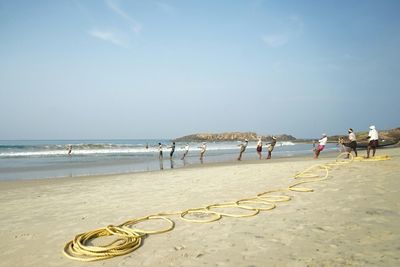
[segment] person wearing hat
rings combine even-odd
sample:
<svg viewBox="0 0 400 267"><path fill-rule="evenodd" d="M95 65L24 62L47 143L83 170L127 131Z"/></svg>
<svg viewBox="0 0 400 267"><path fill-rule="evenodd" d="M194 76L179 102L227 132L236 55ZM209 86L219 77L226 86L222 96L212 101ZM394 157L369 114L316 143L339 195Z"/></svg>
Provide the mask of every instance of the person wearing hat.
<svg viewBox="0 0 400 267"><path fill-rule="evenodd" d="M314 159L318 159L320 153L325 147L328 140L327 136L324 132L324 134L322 134L322 138L318 140L318 147L314 150L315 154Z"/></svg>
<svg viewBox="0 0 400 267"><path fill-rule="evenodd" d="M357 143L356 136L352 128L349 128L348 131L348 135L349 143L343 143L343 145L351 149L350 150L348 153L351 153L352 149L354 152L356 157L358 156L357 153ZM348 155L347 159L349 157Z"/></svg>
<svg viewBox="0 0 400 267"><path fill-rule="evenodd" d="M242 157L242 155L245 151L247 147L248 143L248 141L246 138L243 144L242 142L239 146L240 146L240 152L239 156L237 160L239 160L240 161Z"/></svg>
<svg viewBox="0 0 400 267"><path fill-rule="evenodd" d="M370 151L372 147L373 153L373 158L375 155L376 149L378 146L378 140L379 138L378 133L374 125L373 125L369 127L370 130L368 136L369 144L368 142L367 153L367 157L368 159L370 155Z"/></svg>
<svg viewBox="0 0 400 267"><path fill-rule="evenodd" d="M276 144L277 140L278 139L274 136L273 135L271 143L268 146L268 155L266 159L271 159L272 153L273 150Z"/></svg>

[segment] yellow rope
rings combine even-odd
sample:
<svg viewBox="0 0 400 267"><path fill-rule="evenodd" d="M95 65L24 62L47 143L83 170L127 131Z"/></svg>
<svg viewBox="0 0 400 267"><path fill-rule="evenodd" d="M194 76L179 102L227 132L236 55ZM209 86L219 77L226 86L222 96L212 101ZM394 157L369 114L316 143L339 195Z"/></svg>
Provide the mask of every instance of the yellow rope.
<svg viewBox="0 0 400 267"><path fill-rule="evenodd" d="M368 158L364 157L356 157L355 156L354 161L362 161L366 162L373 161L379 161L386 160L390 159L390 156L386 155L381 155L383 156L377 156Z"/></svg>
<svg viewBox="0 0 400 267"><path fill-rule="evenodd" d="M252 207L241 205L237 205L236 202L231 202L227 203L215 204L207 206L206 209L214 213L222 216L231 217L241 218L246 217L251 217L257 215L260 211L261 210ZM213 210L213 209L217 209L220 208L234 208L232 209L238 208L244 210L250 210L253 212L245 214L247 213L241 214L243 213L234 214L236 213L218 212Z"/></svg>
<svg viewBox="0 0 400 267"><path fill-rule="evenodd" d="M171 220L169 219L164 216L154 215L150 215L152 216L147 216L142 218L138 218L124 222L120 226L122 229L136 233L145 234L157 234L166 232L171 231L174 227L175 223ZM163 220L169 223L170 225L164 229L156 230L144 230L136 228L132 228L128 227L138 223L147 220Z"/></svg>
<svg viewBox="0 0 400 267"><path fill-rule="evenodd" d="M181 219L182 219L189 222L196 222L200 223L213 222L218 220L222 218L222 215L210 211L204 208L199 208L195 209L189 209L185 211L183 211L180 215ZM189 214L198 214L198 216L203 217L204 213L206 216L204 217L207 217L207 215L211 215L209 219L190 219L185 216Z"/></svg>
<svg viewBox="0 0 400 267"><path fill-rule="evenodd" d="M93 261L106 259L127 254L135 250L140 247L143 236L164 233L174 229L175 223L168 216L179 215L182 220L189 222L205 223L219 220L223 217L234 217L238 218L255 216L261 211L267 211L276 208L276 203L290 201L292 197L285 194L291 192L312 192L313 189L305 187L299 187L299 185L327 180L329 176L329 171L336 167L345 165L355 161L381 161L391 159L387 155L370 158L354 157L348 153L341 153L334 162L314 165L301 172L295 174L294 178L299 180L285 188L270 190L259 193L254 197L246 198L230 202L212 204L205 207L193 208L184 211L168 212L164 212L149 216L131 219L117 226L112 225L77 235L74 239L68 242L65 246L63 252L68 258L80 261ZM160 220L165 222L169 225L163 228L155 230L147 230L134 227L138 223L150 220ZM101 239L112 240L103 245L94 245L94 240ZM226 212L225 209L241 211L242 212Z"/></svg>
<svg viewBox="0 0 400 267"><path fill-rule="evenodd" d="M257 204L254 208L259 210L261 211L265 211L273 209L277 206L276 205L270 202L260 199L256 197L257 198L254 198L242 199L235 202L236 205L239 206L245 204L248 206L252 207L252 205ZM266 207L261 207L263 205Z"/></svg>
<svg viewBox="0 0 400 267"><path fill-rule="evenodd" d="M127 254L133 251L138 248L141 244L142 238L140 235L133 232L128 232L120 231L117 235L111 234L107 229L104 228L77 235L74 239L66 244L64 248L64 253L68 258L81 261L91 261L107 259L113 257ZM92 240L108 236L117 236L117 239L105 245L101 246L89 245Z"/></svg>

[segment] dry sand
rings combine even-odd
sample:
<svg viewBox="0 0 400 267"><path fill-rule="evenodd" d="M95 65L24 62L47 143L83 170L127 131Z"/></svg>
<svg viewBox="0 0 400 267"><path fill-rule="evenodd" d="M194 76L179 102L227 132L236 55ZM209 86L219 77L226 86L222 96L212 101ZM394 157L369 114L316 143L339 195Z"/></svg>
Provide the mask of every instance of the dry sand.
<svg viewBox="0 0 400 267"><path fill-rule="evenodd" d="M275 210L263 212L251 218L224 218L217 222L200 224L185 222L175 217L175 229L167 233L149 236L139 249L127 255L98 262L86 263L70 260L62 254L63 245L79 233L113 224L118 224L132 218L165 211L181 210L253 196L268 189L287 187L293 180L294 173L313 165L316 161L310 158L276 159L269 161L209 165L157 172L28 181L0 182L0 222L1 266L246 266L400 266L400 148L377 150L378 154L392 155L392 160L377 162L355 162L331 172L328 180L310 185L316 190L311 193L292 192L293 200L279 204ZM318 162L334 161L334 155L323 154Z"/></svg>

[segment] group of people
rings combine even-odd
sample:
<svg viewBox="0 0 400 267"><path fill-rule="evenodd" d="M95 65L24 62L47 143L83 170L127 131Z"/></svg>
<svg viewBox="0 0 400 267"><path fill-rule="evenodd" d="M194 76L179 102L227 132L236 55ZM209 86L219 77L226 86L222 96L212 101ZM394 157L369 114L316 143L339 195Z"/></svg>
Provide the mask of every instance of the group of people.
<svg viewBox="0 0 400 267"><path fill-rule="evenodd" d="M268 152L266 159L271 159L272 153L276 144L277 140L276 136L272 136L272 141L266 144L267 148L267 154ZM241 160L244 152L245 152L249 142L246 138L242 143L238 145L240 148L239 156L238 156L237 160ZM207 144L208 143L204 142L197 148L200 148L200 160L203 161L205 152L206 152L207 148ZM258 139L256 150L258 154L260 159L262 158L262 154L261 153L263 148L263 144L260 136ZM175 141L174 143L173 141L171 145L166 148L171 150L169 155L171 160L175 151L176 145ZM159 159L162 160L163 158L163 149L164 147L162 143L158 143ZM181 160L184 160L187 155L189 151L189 144L187 143L183 148L184 152L182 157ZM147 144L145 148L148 148Z"/></svg>
<svg viewBox="0 0 400 267"><path fill-rule="evenodd" d="M271 142L266 144L267 146L267 151L268 153L266 159L271 159L272 153L277 141L277 139L274 135ZM262 153L263 145L261 137L258 137L258 141L256 147L256 151L260 160L262 157ZM242 156L246 149L248 144L248 140L246 139L245 138L245 142L240 144L240 150L239 155L237 159L238 160L240 161L242 158Z"/></svg>
<svg viewBox="0 0 400 267"><path fill-rule="evenodd" d="M274 136L272 136L272 140L271 142L266 144L267 148L267 152L268 152L266 159L271 159L272 153L273 149L274 150L276 143L276 137ZM262 137L258 137L258 139L256 149L258 156L259 159L263 158L261 153L263 148L263 144L261 138ZM241 153L239 156L238 160L241 160L242 152Z"/></svg>
<svg viewBox="0 0 400 267"><path fill-rule="evenodd" d="M200 148L200 160L203 160L203 158L207 148L207 143L205 142L203 142L201 146L197 148ZM184 160L188 153L190 147L188 143L183 147L182 147L184 150L183 156L182 156L181 160ZM171 160L175 151L176 145L176 143L174 142L172 142L172 145L167 147L167 148L171 149L170 154L169 153ZM163 147L162 143L158 143L159 159L162 160L163 158Z"/></svg>
<svg viewBox="0 0 400 267"><path fill-rule="evenodd" d="M357 142L356 135L353 129L349 127L347 141L343 138L339 138L339 143L342 147L343 152L354 153L356 157L358 156L357 149ZM367 151L367 158L371 157L370 156L370 152L372 149L372 156L375 157L376 149L379 144L379 135L374 124L369 127ZM314 158L317 159L322 151L323 151L328 141L327 133L322 134L322 138L317 141L318 143L317 147L314 150ZM266 144L267 151L267 155L266 159L271 159L274 148L277 142L277 138L274 136L272 136L272 141ZM237 160L240 161L248 145L248 140L246 139L242 143L238 145L240 147L240 151ZM263 143L261 137L258 137L258 141L256 147L256 151L260 160L262 157ZM198 148L200 148L200 160L203 161L204 155L207 149L207 143L203 142ZM169 155L171 160L176 148L176 143L172 142L171 146L167 146L171 150ZM163 158L163 147L162 143L158 143L159 159L162 160ZM183 161L187 155L190 147L188 143L183 147L184 151L182 158ZM70 156L72 152L72 145L68 145L67 150ZM313 146L315 147L316 142L314 140ZM148 144L146 144L146 149L148 149Z"/></svg>
<svg viewBox="0 0 400 267"><path fill-rule="evenodd" d="M266 144L267 146L267 151L268 153L266 159L271 159L272 154L272 150L273 151L277 141L277 138L274 136L272 136L272 140L271 142ZM262 142L261 137L259 137L258 140L256 150L259 156L259 159L263 158L262 157L262 153L261 155L263 145Z"/></svg>
<svg viewBox="0 0 400 267"><path fill-rule="evenodd" d="M339 143L343 148L343 152L351 153L353 151L356 157L358 156L357 149L357 141L356 136L353 129L349 127L348 132L347 142L344 138L339 138ZM379 134L374 125L369 126L368 140L367 151L367 158L371 157L370 156L370 152L372 149L372 155L374 158L376 151L377 146L378 148L379 142ZM328 141L328 138L326 134L322 134L322 138L318 140L318 146L314 150L314 158L317 159L321 151L323 151Z"/></svg>

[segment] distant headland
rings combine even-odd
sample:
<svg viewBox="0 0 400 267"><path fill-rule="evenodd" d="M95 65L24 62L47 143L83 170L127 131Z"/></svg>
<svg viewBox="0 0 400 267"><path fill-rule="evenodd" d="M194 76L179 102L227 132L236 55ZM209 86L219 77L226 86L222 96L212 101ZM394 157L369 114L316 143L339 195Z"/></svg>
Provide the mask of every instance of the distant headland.
<svg viewBox="0 0 400 267"><path fill-rule="evenodd" d="M242 140L246 139L250 141L257 141L259 136L264 141L268 141L272 140L272 135L260 135L254 132L226 132L224 133L200 133L183 136L178 138L174 139L174 141L180 142L184 142L219 141L231 141ZM279 141L294 141L297 139L291 135L285 134L275 135Z"/></svg>

